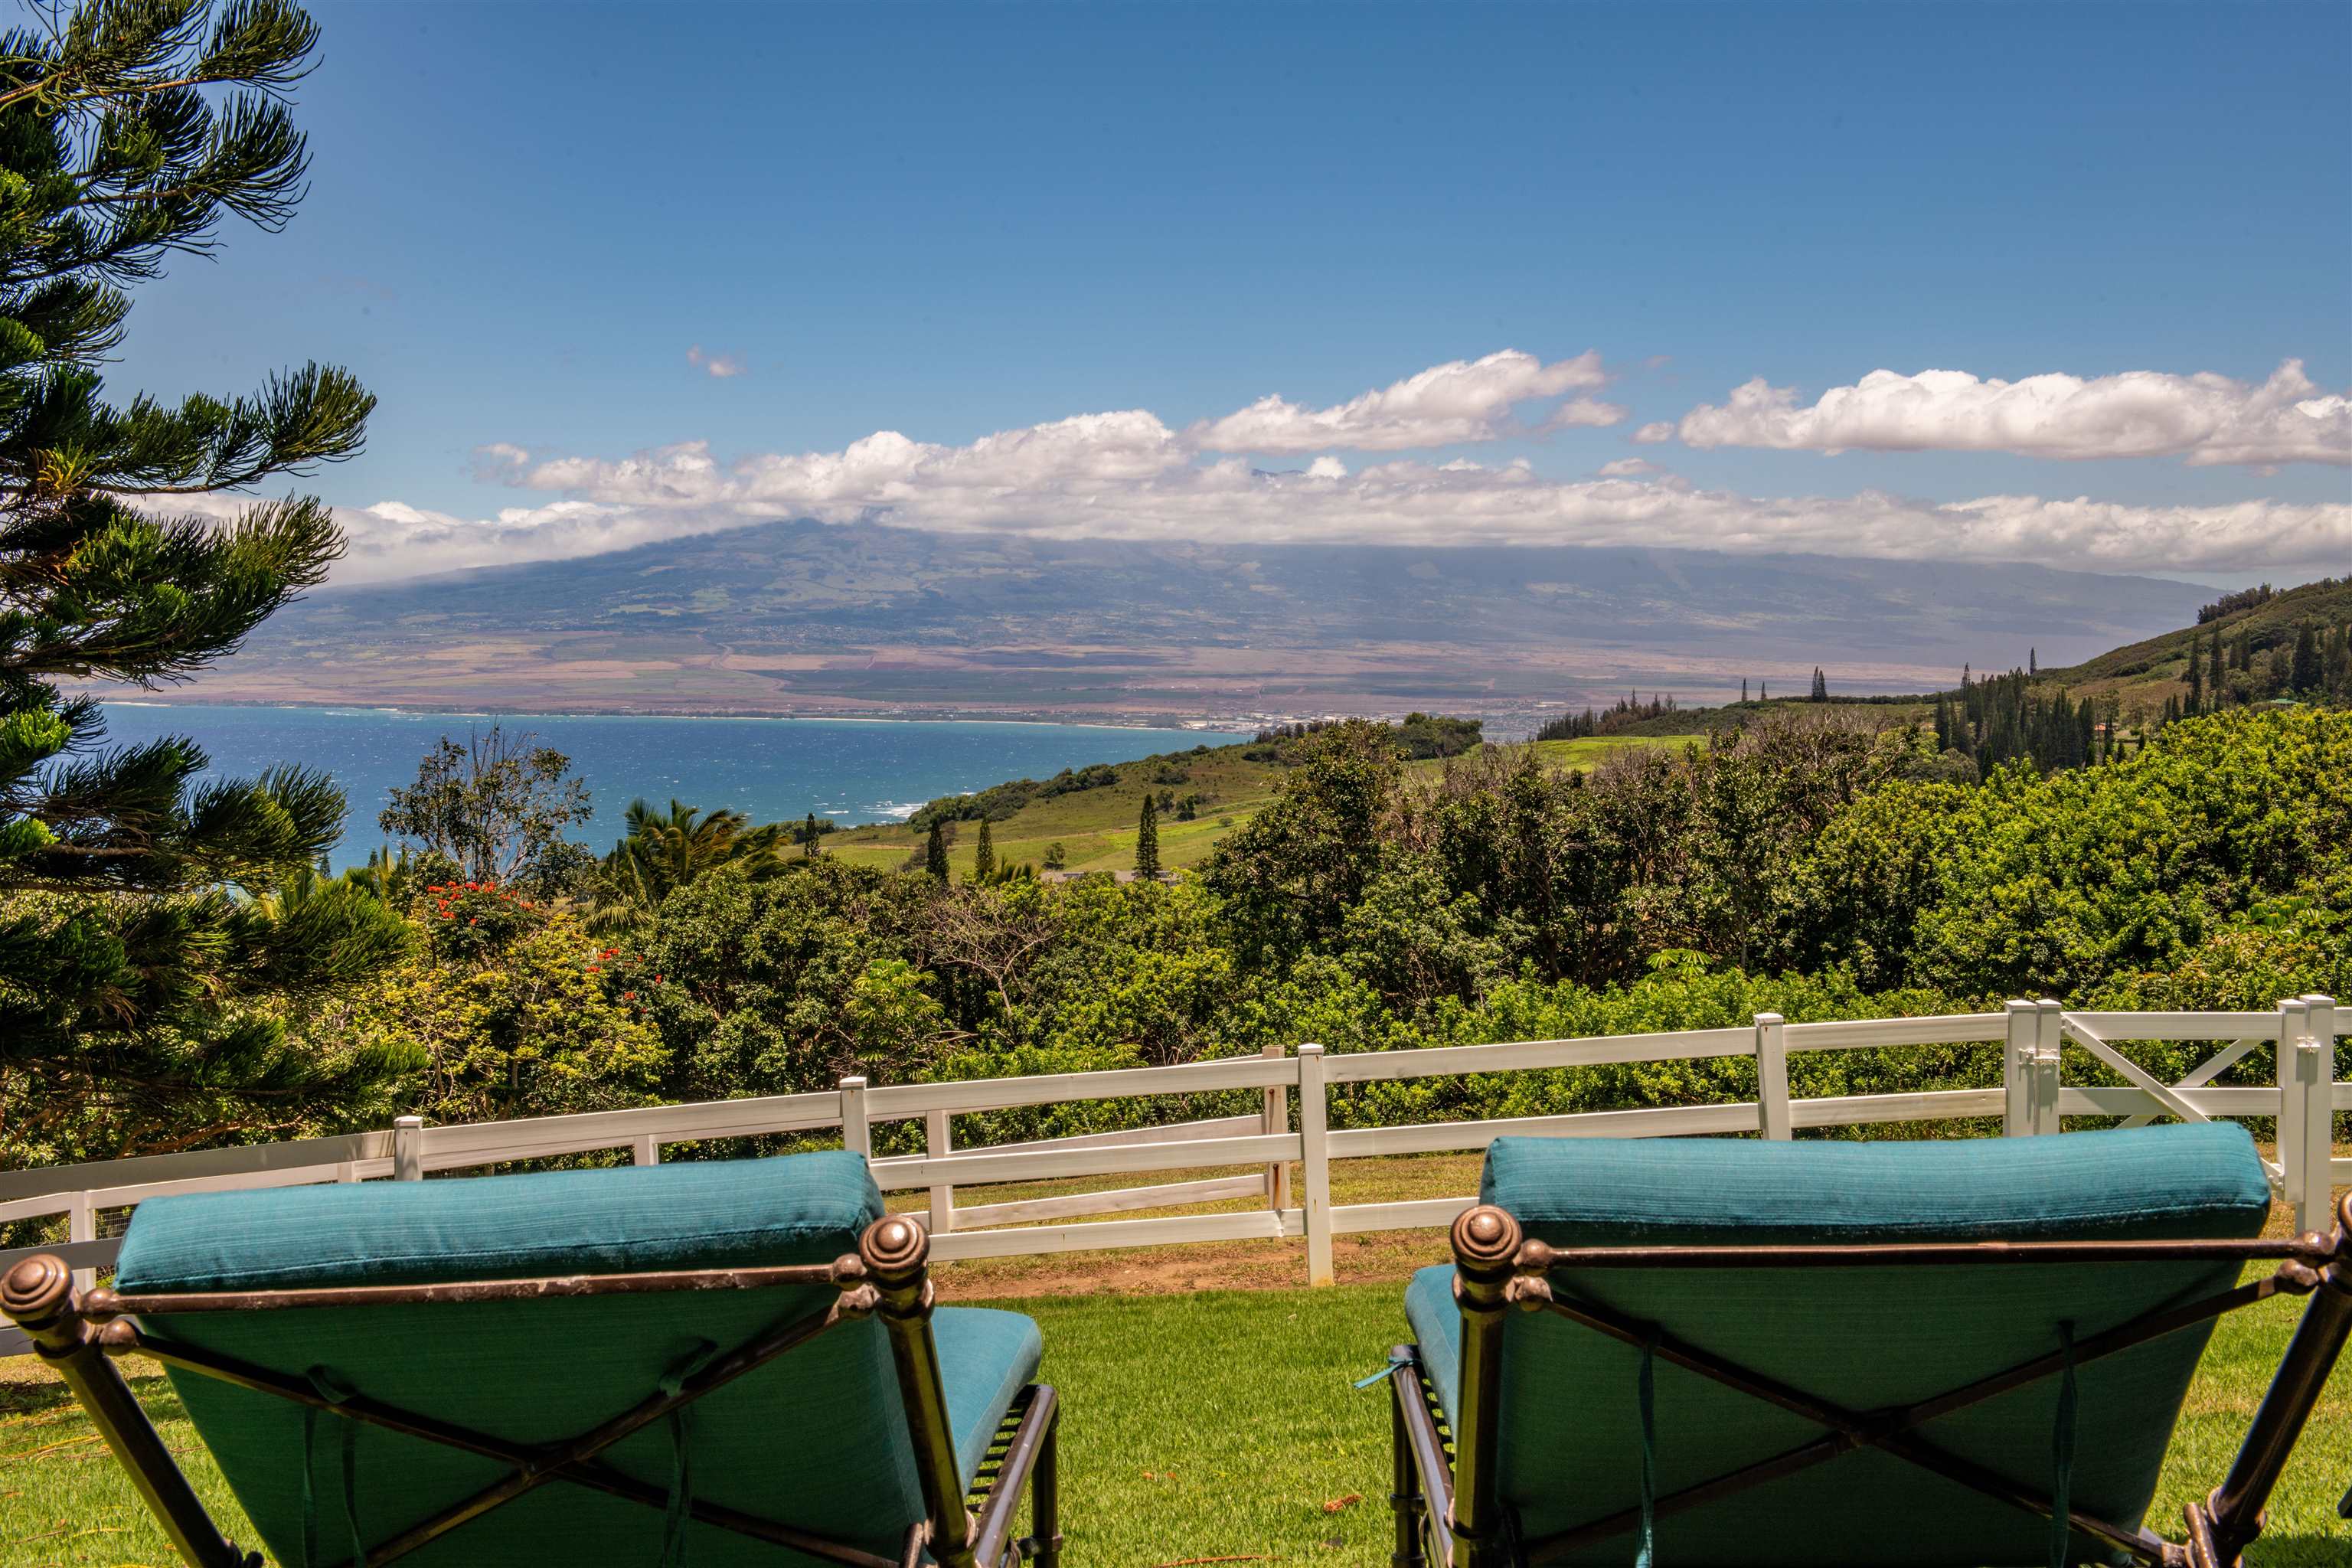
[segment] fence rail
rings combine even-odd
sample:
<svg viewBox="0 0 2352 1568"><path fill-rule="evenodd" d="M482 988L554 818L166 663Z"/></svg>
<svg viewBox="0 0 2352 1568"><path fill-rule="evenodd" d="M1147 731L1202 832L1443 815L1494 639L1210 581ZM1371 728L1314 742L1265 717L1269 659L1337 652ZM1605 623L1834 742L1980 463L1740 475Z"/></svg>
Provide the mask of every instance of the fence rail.
<svg viewBox="0 0 2352 1568"><path fill-rule="evenodd" d="M2352 1183L2352 1160L2333 1157L2332 1117L2352 1108L2352 1083L2334 1079L2334 1041L2352 1030L2352 1011L2315 994L2284 1000L2272 1012L2157 1013L2069 1012L2054 1001L2013 1001L1999 1013L1793 1024L1768 1013L1739 1027L1328 1056L1319 1045L1168 1068L874 1087L854 1077L829 1091L444 1128L403 1117L393 1128L324 1139L0 1173L0 1222L65 1216L68 1245L0 1252L0 1270L32 1250L59 1251L87 1277L111 1265L118 1242L100 1237L98 1215L171 1194L390 1179L600 1151L626 1150L637 1164L658 1163L664 1144L771 1134L839 1131L844 1147L864 1153L886 1192L927 1191L933 1257L950 1259L1227 1240L1305 1238L1310 1283L1330 1283L1334 1236L1447 1225L1471 1196L1334 1206L1329 1178L1333 1160L1481 1150L1498 1136L1676 1136L1741 1133L1784 1139L1803 1129L2000 1117L2006 1136L2058 1133L2065 1117L2276 1120L2278 1157L2265 1167L2303 1229L2324 1228L2330 1185ZM1759 1085L1755 1100L1330 1131L1331 1086L1706 1058L1752 1058ZM1969 1043L2002 1044L2003 1080L1999 1087L1799 1100L1789 1091L1790 1053ZM1249 1114L977 1148L952 1145L951 1116L1029 1106L1261 1090L1264 1109ZM1176 1172L1234 1172L1099 1190L1011 1196L958 1205L957 1190ZM2219 1047L2179 1081L2167 1084L2116 1047L2146 1041L2212 1041ZM923 1153L874 1157L875 1123L920 1121ZM2263 1047L2275 1049L2276 1083L2215 1087L2213 1079ZM2062 1084L2062 1059L2070 1046L2124 1079L2120 1084ZM1094 1219L1088 1217L1240 1200L1261 1205L1239 1212ZM23 1352L22 1340L0 1333L0 1356Z"/></svg>

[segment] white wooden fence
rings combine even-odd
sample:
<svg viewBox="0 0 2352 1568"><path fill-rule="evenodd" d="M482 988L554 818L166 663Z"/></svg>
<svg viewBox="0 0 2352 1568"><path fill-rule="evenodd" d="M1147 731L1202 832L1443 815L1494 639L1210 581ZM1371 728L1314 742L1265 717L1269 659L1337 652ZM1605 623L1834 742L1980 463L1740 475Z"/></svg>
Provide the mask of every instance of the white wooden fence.
<svg viewBox="0 0 2352 1568"><path fill-rule="evenodd" d="M2000 1117L2007 1136L2058 1133L2065 1116L2201 1121L2231 1117L2275 1118L2278 1152L2268 1172L2303 1229L2325 1228L2331 1185L2352 1184L2352 1159L2333 1158L2332 1114L2352 1109L2352 1082L2334 1081L2334 1041L2352 1030L2352 1010L2316 994L2284 1001L2272 1012L2129 1013L2069 1011L2054 1001L2011 1001L1999 1013L1797 1025L1766 1014L1741 1027L1327 1056L1319 1044L1175 1067L877 1087L853 1077L829 1091L441 1128L402 1117L392 1129L331 1138L0 1173L0 1222L63 1215L68 1242L0 1253L0 1271L31 1250L57 1251L86 1277L110 1266L120 1242L100 1237L99 1215L170 1194L394 1178L625 1148L639 1165L657 1163L663 1144L839 1128L844 1146L865 1154L886 1192L924 1191L934 1258L949 1259L1303 1236L1311 1284L1331 1283L1335 1235L1447 1226L1472 1196L1333 1205L1331 1163L1349 1158L1481 1150L1500 1135L1664 1136L1748 1133L1785 1140L1801 1129ZM1758 1100L1331 1131L1328 1100L1332 1085L1711 1058L1753 1058L1758 1067ZM2005 1079L2000 1087L1798 1100L1789 1091L1790 1053L2002 1042ZM1258 1090L1264 1106L1254 1114L977 1149L951 1146L951 1116L1021 1107ZM957 1190L1190 1170L1245 1173L958 1205ZM2116 1048L2140 1041L2212 1041L2219 1047L2177 1084L2165 1082ZM2214 1088L2221 1072L2263 1046L2276 1047L2276 1084ZM874 1158L873 1126L905 1120L923 1124L924 1153ZM2061 1049L2071 1043L2126 1080L2120 1085L2062 1084ZM1248 1210L1068 1223L1074 1218L1249 1198ZM0 1356L23 1352L22 1338L0 1334ZM1291 1165L1303 1174L1294 1204Z"/></svg>

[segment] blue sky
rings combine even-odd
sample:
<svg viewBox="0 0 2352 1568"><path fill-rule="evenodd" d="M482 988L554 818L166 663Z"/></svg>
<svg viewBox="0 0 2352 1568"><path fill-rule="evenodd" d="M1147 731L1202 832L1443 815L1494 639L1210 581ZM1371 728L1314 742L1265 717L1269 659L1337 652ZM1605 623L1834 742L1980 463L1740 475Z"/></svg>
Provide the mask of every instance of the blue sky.
<svg viewBox="0 0 2352 1568"><path fill-rule="evenodd" d="M1580 389L1618 419L1533 437L1538 405L1471 441L1331 452L1352 487L1376 464L1462 461L1588 488L1603 463L1646 462L1617 489L1684 488L1631 510L1582 488L1510 524L1531 538L1614 542L1666 516L1665 542L1815 548L1997 554L2231 579L2351 557L2352 479L2334 447L2352 416L2311 416L2323 459L2241 460L2207 443L2139 456L2042 456L2088 429L1992 449L1826 451L1633 439L1760 376L1801 408L1877 369L1988 377L2217 374L2253 389L2294 359L2324 399L2352 381L2352 5L1699 6L484 5L320 5L325 61L299 95L315 156L313 194L286 234L232 233L218 262L185 262L141 294L119 386L231 392L305 356L351 364L383 399L366 456L312 481L376 547L358 571L378 576L580 550L800 510L805 482L740 480L740 459L836 453L882 429L940 448L1087 414L1145 409L1174 433L1272 395L1322 409L1435 366L1513 348L1549 364L1597 350L1606 380ZM919 526L1104 527L1258 537L1350 526L1443 537L1454 518L1360 495L1265 494L1236 519L1087 459L987 476L991 500L909 500L889 519ZM2023 510L1990 533L1945 509L1990 497L2080 498L2124 510L2097 521ZM649 493L626 459L685 442L708 452ZM841 491L838 516L920 490L926 480ZM1305 469L1306 449L1233 453L1244 468ZM1810 505L1884 492L1868 514Z"/></svg>

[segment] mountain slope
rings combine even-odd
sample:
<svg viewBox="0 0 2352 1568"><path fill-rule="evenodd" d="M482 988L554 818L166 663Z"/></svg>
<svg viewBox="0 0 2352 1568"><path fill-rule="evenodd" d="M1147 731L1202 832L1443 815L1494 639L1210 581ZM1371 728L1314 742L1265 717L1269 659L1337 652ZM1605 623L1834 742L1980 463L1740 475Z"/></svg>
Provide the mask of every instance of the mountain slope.
<svg viewBox="0 0 2352 1568"><path fill-rule="evenodd" d="M2319 581L2278 593L2259 604L2217 616L2213 621L2168 632L2114 649L2070 668L2055 669L2044 666L2041 673L2084 694L2121 694L2128 706L2159 707L2166 698L2185 694L2187 661L2192 643L2209 647L2217 636L2230 643L2244 635L2257 655L2292 645L2300 627L2307 624L2333 627L2352 621L2352 577Z"/></svg>
<svg viewBox="0 0 2352 1568"><path fill-rule="evenodd" d="M938 533L803 521L771 523L574 561L490 569L400 585L322 592L273 619L237 658L187 694L216 700L332 700L429 706L744 711L1267 712L1434 708L1502 715L1642 686L1706 698L1736 693L1741 678L1795 681L1819 663L1853 689L1942 685L1963 661L2006 666L2035 645L2045 657L2074 658L2186 621L2205 591L2177 584L2013 566L1971 566L1626 549L1152 544Z"/></svg>

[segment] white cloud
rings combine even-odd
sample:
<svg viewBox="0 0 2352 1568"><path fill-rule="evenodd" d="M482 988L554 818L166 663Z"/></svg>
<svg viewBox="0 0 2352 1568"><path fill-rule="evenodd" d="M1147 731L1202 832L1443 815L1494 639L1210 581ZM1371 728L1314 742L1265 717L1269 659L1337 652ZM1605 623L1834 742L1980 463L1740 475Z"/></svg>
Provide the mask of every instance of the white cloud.
<svg viewBox="0 0 2352 1568"><path fill-rule="evenodd" d="M688 363L699 368L713 378L728 379L742 375L749 367L740 357L718 353L707 353L698 343L689 347L686 356Z"/></svg>
<svg viewBox="0 0 2352 1568"><path fill-rule="evenodd" d="M507 510L478 525L386 504L350 515L355 552L343 580L457 567L487 559L545 559L782 518L876 521L915 529L1154 541L1628 545L1756 552L1793 552L1936 561L2029 561L2084 570L2286 574L2352 559L2352 505L2246 501L2217 506L2141 506L2013 494L1941 503L1869 490L1854 497L1762 498L1697 487L1675 476L1643 477L1618 464L1593 480L1549 479L1522 458L1505 466L1394 458L1350 471L1327 454L1304 471L1268 471L1232 455L1202 460L1151 414L1135 411L1070 418L949 447L881 431L838 452L759 456L723 465L699 442L612 460L566 459L539 465L523 482L569 496L551 507Z"/></svg>
<svg viewBox="0 0 2352 1568"><path fill-rule="evenodd" d="M1428 371L1333 408L1307 411L1276 399L1178 431L1144 409L1082 415L946 446L884 429L834 451L760 454L723 462L705 442L681 443L614 459L536 455L506 442L478 448L475 468L483 478L561 498L470 518L390 500L339 511L352 540L337 582L381 581L487 564L575 557L772 520L870 521L911 529L1137 540L1643 546L1960 561L2026 561L2094 571L2276 574L2337 569L2352 555L2352 505L2248 500L2221 506L2139 506L2013 494L1943 503L1872 491L1851 497L1768 498L1700 487L1636 457L1619 458L1582 481L1548 479L1523 458L1502 466L1391 457L1353 468L1338 454L1515 435L1514 405L1539 397L1570 399L1551 413L1562 422L1604 374L1593 353L1550 364L1509 352ZM1258 454L1313 450L1304 471L1258 468ZM240 502L217 498L185 509L226 516ZM1673 426L1639 428L1637 442L1670 437ZM2230 426L2241 443L2261 433L2243 417ZM2236 450L2209 433L2196 451Z"/></svg>
<svg viewBox="0 0 2352 1568"><path fill-rule="evenodd" d="M1202 451L1275 455L1328 450L1391 451L1491 440L1519 432L1511 416L1516 405L1599 388L1609 380L1596 350L1547 365L1533 354L1508 349L1478 359L1444 363L1331 407L1310 410L1273 394L1222 419L1200 421L1184 433L1188 444ZM1540 428L1612 425L1626 417L1623 408L1579 395L1557 407Z"/></svg>
<svg viewBox="0 0 2352 1568"><path fill-rule="evenodd" d="M509 443L495 442L478 446L474 449L471 468L472 477L479 483L512 483L518 481L527 470L531 455L525 448Z"/></svg>
<svg viewBox="0 0 2352 1568"><path fill-rule="evenodd" d="M1934 369L1912 376L1878 369L1853 385L1832 388L1809 406L1800 405L1794 388L1772 386L1760 377L1735 389L1725 406L1701 405L1684 416L1676 433L1693 447L1749 447L1838 452L1850 449L2000 451L2062 459L2182 455L2189 465L2301 463L2352 464L2352 397L2320 393L2297 360L2288 360L2260 386L2209 373L2189 375L2135 371L2090 380L2053 373L2010 382ZM1635 434L1649 440L1654 425Z"/></svg>
<svg viewBox="0 0 2352 1568"><path fill-rule="evenodd" d="M1659 444L1672 439L1675 433L1675 426L1672 421L1656 421L1643 424L1633 433L1633 440L1642 444Z"/></svg>

